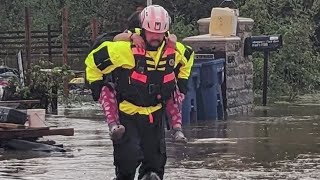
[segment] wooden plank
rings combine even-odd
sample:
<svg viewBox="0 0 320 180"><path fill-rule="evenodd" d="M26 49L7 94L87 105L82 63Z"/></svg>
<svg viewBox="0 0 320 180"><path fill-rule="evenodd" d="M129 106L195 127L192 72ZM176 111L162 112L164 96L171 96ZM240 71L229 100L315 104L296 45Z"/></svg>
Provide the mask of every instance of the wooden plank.
<svg viewBox="0 0 320 180"><path fill-rule="evenodd" d="M16 56L17 54L17 52L4 52L6 53L0 52L0 56Z"/></svg>
<svg viewBox="0 0 320 180"><path fill-rule="evenodd" d="M2 103L40 103L40 100L14 100L10 101L0 101L0 105Z"/></svg>
<svg viewBox="0 0 320 180"><path fill-rule="evenodd" d="M87 55L88 53L89 52L84 50L78 51L70 51L72 50L68 51L68 55ZM48 55L48 52L44 51L45 52L33 52L32 55ZM61 51L53 51L52 54L53 55L60 57L61 57Z"/></svg>
<svg viewBox="0 0 320 180"><path fill-rule="evenodd" d="M32 35L33 40L34 39L38 39L37 38L39 39L42 38L46 38L47 40L48 36L49 35ZM59 35L51 35L52 39L53 38L59 37Z"/></svg>
<svg viewBox="0 0 320 180"><path fill-rule="evenodd" d="M8 53L1 53L0 51L0 58L8 58L12 59L15 58L17 53L12 52ZM44 57L44 58L48 56L48 53L43 53L33 54L32 52L31 57L34 58ZM85 56L89 53L75 54L69 53L70 56L77 57L85 58ZM61 54L60 52L60 54L56 53L57 54L52 54L53 58L54 59L58 59L58 61L56 62L60 62L60 59L62 59ZM60 65L59 63L57 64Z"/></svg>
<svg viewBox="0 0 320 180"><path fill-rule="evenodd" d="M20 49L25 47L23 46L19 46L21 47L17 46L6 46L8 47L3 47L2 51L9 50L15 50ZM69 46L69 49L89 49L89 46L83 46L80 45L76 46ZM33 46L30 48L34 50L35 48L36 50L41 49L46 49L46 51L49 47L50 46L47 45L43 46ZM52 49L62 49L62 46L58 46L55 45L51 46Z"/></svg>
<svg viewBox="0 0 320 180"><path fill-rule="evenodd" d="M36 49L47 49L50 47L47 45L45 46L34 46L31 48ZM62 48L61 44L60 46L55 45L51 45L51 48L54 49L61 49Z"/></svg>
<svg viewBox="0 0 320 180"><path fill-rule="evenodd" d="M68 55L87 55L88 53L88 51L87 50L83 50L81 51L68 51ZM13 51L7 52L1 52L0 50L0 56L16 56L17 52ZM48 55L48 52L46 51L42 52L32 52L31 55L35 55L46 56ZM60 57L62 53L61 51L59 52L60 51L56 51L52 52L52 55Z"/></svg>
<svg viewBox="0 0 320 180"><path fill-rule="evenodd" d="M74 129L72 128L57 128L55 129L48 129L50 130L44 129L19 129L5 130L1 130L0 133L0 139L4 139L21 138L39 137L48 136L58 135L67 136L73 136L74 134Z"/></svg>
<svg viewBox="0 0 320 180"><path fill-rule="evenodd" d="M23 38L23 41L19 41L7 42L0 42L0 44L5 45L3 46L8 45L23 45L24 47L25 43Z"/></svg>
<svg viewBox="0 0 320 180"><path fill-rule="evenodd" d="M47 40L40 40L38 41L33 39L32 43L30 44L40 44L38 43L43 44L47 44L50 42ZM55 43L57 42L53 39L51 39L51 43L57 44ZM60 44L60 42L57 43Z"/></svg>
<svg viewBox="0 0 320 180"><path fill-rule="evenodd" d="M50 29L50 32L53 33L61 33L61 30L55 30L57 29L53 30L55 29ZM32 33L37 33L42 32L43 33L47 33L47 31L32 31Z"/></svg>
<svg viewBox="0 0 320 180"><path fill-rule="evenodd" d="M31 31L32 34L47 34L47 31L45 30L34 30L36 31ZM62 31L54 30L50 30L50 32L54 32L57 33Z"/></svg>
<svg viewBox="0 0 320 180"><path fill-rule="evenodd" d="M83 39L79 40L75 40L68 42L71 44L77 44L82 43L86 43L90 44L91 41L88 39Z"/></svg>
<svg viewBox="0 0 320 180"><path fill-rule="evenodd" d="M16 35L14 36L0 36L0 39L2 40L6 40L21 39L25 39L25 36L22 36ZM30 32L30 37L31 35L33 39L42 39L47 38L47 35L34 35L33 33L33 36ZM58 34L56 35L51 35L52 38L55 38L61 36Z"/></svg>
<svg viewBox="0 0 320 180"><path fill-rule="evenodd" d="M24 46L19 47L17 46L13 46L9 47L3 47L2 51L1 49L0 52L4 53L9 51L13 51L15 52L20 50L24 50ZM42 49L46 49L48 47L44 46L40 46L36 47L31 47L31 51L34 50Z"/></svg>
<svg viewBox="0 0 320 180"><path fill-rule="evenodd" d="M21 104L28 104L26 105L35 104L39 104L40 102L40 100L15 100L11 101L0 101L0 106L12 107L16 107L15 108L19 106Z"/></svg>
<svg viewBox="0 0 320 180"><path fill-rule="evenodd" d="M72 49L89 49L90 46L88 45L84 45L78 44L80 45L70 45L69 48Z"/></svg>
<svg viewBox="0 0 320 180"><path fill-rule="evenodd" d="M27 127L27 129L40 130L48 130L51 128L49 127Z"/></svg>
<svg viewBox="0 0 320 180"><path fill-rule="evenodd" d="M20 104L21 103L5 103L5 101L0 101L0 106L3 106L16 109Z"/></svg>
<svg viewBox="0 0 320 180"><path fill-rule="evenodd" d="M23 34L26 32L24 31L0 31L0 34L20 34L18 33ZM47 31L35 30L36 31L31 31L31 33L47 33ZM62 31L58 30L51 30L52 33L59 33Z"/></svg>
<svg viewBox="0 0 320 180"><path fill-rule="evenodd" d="M68 54L80 54L78 55L82 54L86 54L89 53L85 50L76 50L78 51L74 50L70 50L69 49ZM46 51L42 51L44 52L32 52L33 55L40 55L42 54L46 55L49 53ZM52 55L61 55L61 51L52 51L52 53L51 51Z"/></svg>
<svg viewBox="0 0 320 180"><path fill-rule="evenodd" d="M75 42L70 42L68 47L73 48L82 47L86 47L86 48L90 47L90 42L88 41L81 41L77 42L73 41ZM9 47L12 45L19 45L24 46L25 44L25 42L23 41L12 41L8 42L7 41L3 42L0 42L0 43L5 46L11 45ZM50 42L47 40L42 40L36 41L38 40L33 39L31 43L32 45L45 44L47 45ZM59 46L59 48L62 48L62 42L60 41L56 41L51 39L51 43L56 46ZM22 40L24 40L23 38Z"/></svg>
<svg viewBox="0 0 320 180"><path fill-rule="evenodd" d="M13 49L24 48L25 45L21 43L22 44L18 44L17 42L17 44L9 46L4 45L4 47L2 47L2 50L9 50ZM88 45L83 45L80 44L76 45L71 45L67 47L70 49L89 49L90 46ZM49 47L46 43L46 45L38 45L41 43L34 43L32 47L31 45L31 49L48 49ZM62 49L62 45L52 45L50 46L51 48L56 49ZM37 44L37 46L34 45Z"/></svg>
<svg viewBox="0 0 320 180"><path fill-rule="evenodd" d="M25 36L4 36L0 37L0 39L4 39L2 40L9 39L7 40L12 39L25 39Z"/></svg>
<svg viewBox="0 0 320 180"><path fill-rule="evenodd" d="M0 52L0 56L14 56L18 53L14 52L10 52L4 53Z"/></svg>
<svg viewBox="0 0 320 180"><path fill-rule="evenodd" d="M23 34L26 32L24 31L0 31L0 34L18 34L19 33Z"/></svg>
<svg viewBox="0 0 320 180"><path fill-rule="evenodd" d="M15 46L7 47L3 47L2 51L7 50L20 50L21 49L22 50L26 47L24 45L20 47Z"/></svg>
<svg viewBox="0 0 320 180"><path fill-rule="evenodd" d="M0 123L0 128L9 129L24 129L27 127L25 125L10 123Z"/></svg>
<svg viewBox="0 0 320 180"><path fill-rule="evenodd" d="M0 44L5 45L3 46L12 45L23 45L24 47L25 43L24 41L15 41L9 42L5 41L7 42L0 42ZM50 42L47 40L41 40L37 41L33 40L31 43L32 45L39 44L47 44ZM51 43L55 43L55 41L53 40L51 40ZM57 43L60 44L60 43L61 42Z"/></svg>

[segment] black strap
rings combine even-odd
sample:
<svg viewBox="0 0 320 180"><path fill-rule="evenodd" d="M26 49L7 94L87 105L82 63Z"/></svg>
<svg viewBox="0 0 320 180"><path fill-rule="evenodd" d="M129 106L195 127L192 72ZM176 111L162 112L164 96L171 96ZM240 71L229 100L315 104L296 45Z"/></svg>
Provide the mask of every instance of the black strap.
<svg viewBox="0 0 320 180"><path fill-rule="evenodd" d="M165 122L166 124L167 130L168 130L172 129L170 127L169 119L168 116L166 112L166 104L164 101L162 104L162 110L161 108L162 112L162 122Z"/></svg>

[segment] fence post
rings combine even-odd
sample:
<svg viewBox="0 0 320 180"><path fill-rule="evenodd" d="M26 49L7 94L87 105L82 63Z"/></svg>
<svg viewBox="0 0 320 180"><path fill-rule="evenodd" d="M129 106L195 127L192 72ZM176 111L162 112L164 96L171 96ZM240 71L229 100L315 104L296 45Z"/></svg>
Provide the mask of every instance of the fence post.
<svg viewBox="0 0 320 180"><path fill-rule="evenodd" d="M47 29L48 43L48 59L51 63L52 61L52 54L51 39L51 26L52 25L48 24Z"/></svg>
<svg viewBox="0 0 320 180"><path fill-rule="evenodd" d="M30 12L28 7L25 7L25 41L26 55L26 59L27 65L26 70L29 71L31 67L31 36L30 19ZM27 73L27 86L30 82L30 73Z"/></svg>
<svg viewBox="0 0 320 180"><path fill-rule="evenodd" d="M66 65L68 64L68 8L66 7L63 8L62 25L62 30L63 38L62 42L63 54L63 64ZM64 97L67 98L68 96L69 91L68 90L68 81L67 77L64 81L64 85L63 87Z"/></svg>
<svg viewBox="0 0 320 180"><path fill-rule="evenodd" d="M96 18L93 18L91 21L91 33L92 31L91 39L93 43L94 41L98 35L98 24Z"/></svg>

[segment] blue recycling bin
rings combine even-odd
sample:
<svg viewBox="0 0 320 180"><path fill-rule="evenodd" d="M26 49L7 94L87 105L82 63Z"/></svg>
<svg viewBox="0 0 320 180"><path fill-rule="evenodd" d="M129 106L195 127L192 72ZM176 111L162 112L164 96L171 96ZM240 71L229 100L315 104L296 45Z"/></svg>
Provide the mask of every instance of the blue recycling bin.
<svg viewBox="0 0 320 180"><path fill-rule="evenodd" d="M214 60L209 60L204 62L203 61L201 65L200 78L200 90L202 102L202 110L199 111L203 113L201 120L213 120L222 119L224 115L223 114L223 101L222 97L221 84L223 83L224 69L224 64L225 60L223 59L212 59Z"/></svg>
<svg viewBox="0 0 320 180"><path fill-rule="evenodd" d="M191 122L197 122L198 117L197 116L198 112L197 103L197 92L200 86L200 78L201 64L199 63L194 63L193 68L192 66L191 74L188 81L188 91L183 102L182 107L182 118L183 124L188 124Z"/></svg>

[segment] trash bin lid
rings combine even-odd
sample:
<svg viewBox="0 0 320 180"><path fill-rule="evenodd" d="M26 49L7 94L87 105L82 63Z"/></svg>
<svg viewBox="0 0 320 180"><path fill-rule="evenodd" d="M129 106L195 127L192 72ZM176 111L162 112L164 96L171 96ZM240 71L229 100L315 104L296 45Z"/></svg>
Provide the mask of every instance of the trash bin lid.
<svg viewBox="0 0 320 180"><path fill-rule="evenodd" d="M212 65L215 64L213 65L222 64L225 62L225 59L221 58L220 59L216 59L208 61L203 61L202 64L205 65Z"/></svg>

